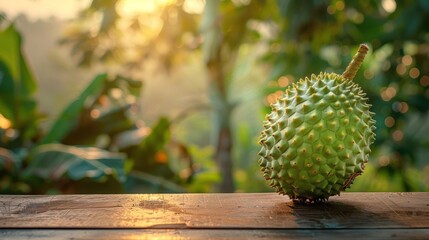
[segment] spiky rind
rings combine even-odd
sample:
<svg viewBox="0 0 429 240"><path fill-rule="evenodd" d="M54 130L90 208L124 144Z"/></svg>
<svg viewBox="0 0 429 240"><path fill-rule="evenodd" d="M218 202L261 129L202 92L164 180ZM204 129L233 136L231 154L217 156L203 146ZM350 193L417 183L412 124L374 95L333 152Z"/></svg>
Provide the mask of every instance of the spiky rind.
<svg viewBox="0 0 429 240"><path fill-rule="evenodd" d="M300 79L297 83L287 87L285 93L272 107L272 112L268 114L259 141L262 147L259 153L260 157L258 161L264 176L278 193L285 195L301 203L322 202L348 188L355 178L362 173L370 151L370 145L375 141L375 122L365 95L359 86L351 80L334 73L321 73L310 78Z"/></svg>

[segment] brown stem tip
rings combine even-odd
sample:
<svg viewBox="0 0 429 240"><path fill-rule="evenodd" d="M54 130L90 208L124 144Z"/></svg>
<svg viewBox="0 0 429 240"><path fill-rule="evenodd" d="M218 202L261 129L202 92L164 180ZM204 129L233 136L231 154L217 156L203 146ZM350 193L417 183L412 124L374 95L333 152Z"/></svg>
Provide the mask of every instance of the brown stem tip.
<svg viewBox="0 0 429 240"><path fill-rule="evenodd" d="M357 52L353 57L351 61L342 75L342 77L346 79L353 80L363 61L368 51L368 46L364 44L361 44Z"/></svg>

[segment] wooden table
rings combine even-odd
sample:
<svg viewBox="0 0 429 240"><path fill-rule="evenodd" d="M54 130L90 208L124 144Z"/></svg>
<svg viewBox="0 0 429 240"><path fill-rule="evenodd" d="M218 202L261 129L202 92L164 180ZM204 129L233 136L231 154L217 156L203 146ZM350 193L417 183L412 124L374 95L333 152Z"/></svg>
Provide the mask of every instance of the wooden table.
<svg viewBox="0 0 429 240"><path fill-rule="evenodd" d="M429 193L344 193L340 196L331 197L326 204L306 205L295 204L286 197L271 193L237 193L233 194L149 194L127 195L88 195L22 196L0 195L0 239L45 239L49 238L62 239L223 239L294 239L298 238L315 239L331 239L335 238L346 239L358 238L363 239L384 239L388 238L403 239L429 239Z"/></svg>

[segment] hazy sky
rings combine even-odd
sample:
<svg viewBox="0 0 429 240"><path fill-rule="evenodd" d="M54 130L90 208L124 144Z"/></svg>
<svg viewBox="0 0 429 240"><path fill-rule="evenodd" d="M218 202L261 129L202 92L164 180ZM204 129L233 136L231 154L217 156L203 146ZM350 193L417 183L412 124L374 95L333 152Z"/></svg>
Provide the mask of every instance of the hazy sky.
<svg viewBox="0 0 429 240"><path fill-rule="evenodd" d="M92 0L0 0L0 12L5 12L9 19L13 19L20 14L25 14L29 20L48 19L46 18L55 17L64 20L73 18L82 9L88 6ZM160 7L175 1L173 0L123 0L118 3L117 10L120 15L129 15L141 14L147 12L152 12L157 11ZM184 5L184 10L191 13L201 13L204 5L204 0L185 0Z"/></svg>
<svg viewBox="0 0 429 240"><path fill-rule="evenodd" d="M56 17L62 19L68 19L72 18L76 15L78 11L89 4L91 0L12 0L0 0L0 12L5 12L8 18L12 19L21 14L25 14L30 20L45 19L51 17Z"/></svg>

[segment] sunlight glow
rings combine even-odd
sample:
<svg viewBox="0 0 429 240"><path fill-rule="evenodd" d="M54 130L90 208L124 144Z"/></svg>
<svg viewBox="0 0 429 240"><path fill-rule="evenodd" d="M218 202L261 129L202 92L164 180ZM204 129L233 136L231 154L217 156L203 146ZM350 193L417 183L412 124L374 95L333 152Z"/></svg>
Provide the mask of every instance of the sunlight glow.
<svg viewBox="0 0 429 240"><path fill-rule="evenodd" d="M16 0L12 1L9 1L1 6L1 11L6 13L7 17L11 19L16 17L21 14L25 14L30 20L47 19L53 17L66 20L76 17L77 13L82 9L90 4L91 0L84 0L74 1L42 0L33 1L25 0Z"/></svg>
<svg viewBox="0 0 429 240"><path fill-rule="evenodd" d="M151 39L157 37L162 28L163 22L162 9L170 5L175 3L175 0L147 0L143 1L137 0L120 0L116 6L116 12L122 17L118 22L118 26L126 32L132 25L140 26L139 31L134 31L133 34L127 34L123 37L124 45L139 45L147 39ZM125 53L128 58L140 58L139 54L132 50L133 48L129 47L130 51L125 50Z"/></svg>
<svg viewBox="0 0 429 240"><path fill-rule="evenodd" d="M6 129L10 128L12 124L11 123L10 121L1 114L0 115L0 128L5 129Z"/></svg>
<svg viewBox="0 0 429 240"><path fill-rule="evenodd" d="M393 13L396 9L397 5L395 0L383 0L381 4L382 4L383 9L388 13Z"/></svg>
<svg viewBox="0 0 429 240"><path fill-rule="evenodd" d="M191 14L200 14L202 13L204 9L205 1L201 0L185 0L183 4L183 10L188 13Z"/></svg>
<svg viewBox="0 0 429 240"><path fill-rule="evenodd" d="M114 88L110 90L110 95L115 99L121 99L123 96L124 95L123 90L122 90L119 88Z"/></svg>
<svg viewBox="0 0 429 240"><path fill-rule="evenodd" d="M118 3L117 8L118 13L122 16L124 16L131 17L140 15L143 13L152 13L157 11L161 8L175 2L174 0L143 0L145 1L139 0L123 0Z"/></svg>

